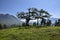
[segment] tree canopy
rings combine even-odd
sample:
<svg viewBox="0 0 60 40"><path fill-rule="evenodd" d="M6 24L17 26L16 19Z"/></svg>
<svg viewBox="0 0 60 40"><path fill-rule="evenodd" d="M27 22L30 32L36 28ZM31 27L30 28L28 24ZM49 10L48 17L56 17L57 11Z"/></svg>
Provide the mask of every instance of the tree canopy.
<svg viewBox="0 0 60 40"><path fill-rule="evenodd" d="M47 18L50 18L51 15L46 11L42 9L40 10L39 10L36 8L30 8L29 7L28 12L17 12L18 16L17 14L17 17L20 18L26 19L26 25L28 26L29 25L29 21L33 19L31 18L38 19L43 19L41 20L44 21L46 17ZM38 20L37 19L37 23L38 23ZM41 22L43 23L45 22Z"/></svg>

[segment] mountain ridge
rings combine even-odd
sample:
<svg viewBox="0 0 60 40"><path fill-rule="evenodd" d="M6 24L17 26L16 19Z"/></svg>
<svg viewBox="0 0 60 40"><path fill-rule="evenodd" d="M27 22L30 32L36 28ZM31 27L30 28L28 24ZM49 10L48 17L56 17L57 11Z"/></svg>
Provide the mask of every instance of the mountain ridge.
<svg viewBox="0 0 60 40"><path fill-rule="evenodd" d="M19 19L12 15L6 14L0 14L0 24L4 24L9 25L9 26L14 24L18 25L22 24L20 23L21 21Z"/></svg>

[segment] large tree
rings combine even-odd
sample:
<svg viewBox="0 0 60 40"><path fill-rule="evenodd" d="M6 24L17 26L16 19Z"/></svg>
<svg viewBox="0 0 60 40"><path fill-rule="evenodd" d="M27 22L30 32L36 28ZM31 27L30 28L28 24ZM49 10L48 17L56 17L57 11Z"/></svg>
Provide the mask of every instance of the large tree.
<svg viewBox="0 0 60 40"><path fill-rule="evenodd" d="M37 19L37 26L38 24L38 19L42 19L41 24L41 25L46 23L44 22L46 21L45 18L49 18L50 16L50 15L47 11L43 10L44 9L39 10L35 8L30 8L29 7L28 12L18 12L18 16L17 14L18 18L21 18L26 19L26 26L29 26L29 21L32 19Z"/></svg>
<svg viewBox="0 0 60 40"><path fill-rule="evenodd" d="M17 14L18 18L26 19L26 26L29 26L29 21L34 18L37 13L36 14L37 9L35 8L30 8L29 7L28 12L18 12L18 16Z"/></svg>

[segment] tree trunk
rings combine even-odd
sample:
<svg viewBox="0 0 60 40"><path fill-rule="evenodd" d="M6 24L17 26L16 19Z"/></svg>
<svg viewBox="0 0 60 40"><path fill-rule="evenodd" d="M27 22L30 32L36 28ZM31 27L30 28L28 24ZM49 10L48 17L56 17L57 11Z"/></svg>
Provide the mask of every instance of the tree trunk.
<svg viewBox="0 0 60 40"><path fill-rule="evenodd" d="M38 18L37 20L37 27L38 25Z"/></svg>
<svg viewBox="0 0 60 40"><path fill-rule="evenodd" d="M42 17L41 24L42 25L44 26L46 24L46 20L43 18Z"/></svg>
<svg viewBox="0 0 60 40"><path fill-rule="evenodd" d="M29 21L31 20L26 20L26 26L29 26Z"/></svg>
<svg viewBox="0 0 60 40"><path fill-rule="evenodd" d="M27 17L26 20L26 26L29 26L30 17Z"/></svg>

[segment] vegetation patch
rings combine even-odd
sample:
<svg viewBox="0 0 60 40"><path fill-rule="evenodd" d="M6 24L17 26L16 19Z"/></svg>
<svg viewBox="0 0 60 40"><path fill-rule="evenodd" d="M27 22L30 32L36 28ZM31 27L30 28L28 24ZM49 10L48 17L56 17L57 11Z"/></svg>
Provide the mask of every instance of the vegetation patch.
<svg viewBox="0 0 60 40"><path fill-rule="evenodd" d="M15 28L13 28L0 30L0 40L60 40L60 30L59 32L60 28L60 27L42 27L40 28L32 27L28 29L22 28L19 29L19 27Z"/></svg>

